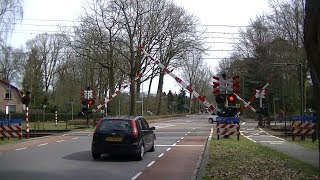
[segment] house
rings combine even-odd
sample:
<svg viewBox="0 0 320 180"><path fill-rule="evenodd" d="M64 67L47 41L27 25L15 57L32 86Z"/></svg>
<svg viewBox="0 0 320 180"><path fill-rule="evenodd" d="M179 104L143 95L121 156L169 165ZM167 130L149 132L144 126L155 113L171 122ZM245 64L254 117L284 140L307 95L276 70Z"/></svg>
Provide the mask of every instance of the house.
<svg viewBox="0 0 320 180"><path fill-rule="evenodd" d="M11 113L22 113L23 111L23 105L21 101L21 100L23 93L23 92L16 87L8 83L8 81L0 79L0 111L4 113L6 112L6 108L9 104L10 109L9 107Z"/></svg>

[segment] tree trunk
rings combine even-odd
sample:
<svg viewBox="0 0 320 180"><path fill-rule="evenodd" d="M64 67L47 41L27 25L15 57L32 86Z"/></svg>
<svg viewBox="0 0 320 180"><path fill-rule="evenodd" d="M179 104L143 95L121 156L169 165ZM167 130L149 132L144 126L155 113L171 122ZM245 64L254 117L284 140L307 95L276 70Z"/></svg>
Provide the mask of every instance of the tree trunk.
<svg viewBox="0 0 320 180"><path fill-rule="evenodd" d="M114 70L112 66L109 68L108 69L108 81L109 97L113 94L114 94L115 90L115 80L114 73L115 75ZM110 101L107 106L110 111L114 111L111 113L114 113L115 109L112 107L117 107L113 105L116 103L112 101Z"/></svg>
<svg viewBox="0 0 320 180"><path fill-rule="evenodd" d="M147 97L150 97L151 88L153 79L153 77L151 77L149 83L148 89L148 93Z"/></svg>
<svg viewBox="0 0 320 180"><path fill-rule="evenodd" d="M136 87L136 82L132 82L130 86L130 115L135 115L136 111L136 89L135 91ZM133 79L132 77L131 80Z"/></svg>
<svg viewBox="0 0 320 180"><path fill-rule="evenodd" d="M192 114L192 94L190 91L189 96L189 114Z"/></svg>
<svg viewBox="0 0 320 180"><path fill-rule="evenodd" d="M160 115L161 111L162 97L163 84L164 76L165 75L163 71L160 72L158 87L157 94L157 103L156 101L157 106L156 111L156 115Z"/></svg>
<svg viewBox="0 0 320 180"><path fill-rule="evenodd" d="M320 1L318 0L307 0L305 10L306 8L306 14L304 22L304 44L308 61L308 66L309 64L313 85L313 94L314 94L313 98L319 101L320 97L320 42ZM320 103L316 103L317 123L317 129L318 135L317 133L319 145L319 154L320 152L320 140L319 142L320 136ZM319 167L320 165L320 160L319 162Z"/></svg>

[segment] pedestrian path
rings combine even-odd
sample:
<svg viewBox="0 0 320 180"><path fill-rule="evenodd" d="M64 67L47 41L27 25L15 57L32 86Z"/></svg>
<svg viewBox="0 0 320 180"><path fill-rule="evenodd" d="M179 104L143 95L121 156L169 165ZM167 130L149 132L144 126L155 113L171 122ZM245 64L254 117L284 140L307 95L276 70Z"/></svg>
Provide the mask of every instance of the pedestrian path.
<svg viewBox="0 0 320 180"><path fill-rule="evenodd" d="M309 149L301 146L294 143L289 142L284 139L271 135L267 132L260 128L256 127L256 124L250 123L246 123L242 125L241 130L241 134L246 138L256 143L258 143L264 146L277 150L286 154L302 161L310 164L315 167L319 167L319 153L318 151Z"/></svg>

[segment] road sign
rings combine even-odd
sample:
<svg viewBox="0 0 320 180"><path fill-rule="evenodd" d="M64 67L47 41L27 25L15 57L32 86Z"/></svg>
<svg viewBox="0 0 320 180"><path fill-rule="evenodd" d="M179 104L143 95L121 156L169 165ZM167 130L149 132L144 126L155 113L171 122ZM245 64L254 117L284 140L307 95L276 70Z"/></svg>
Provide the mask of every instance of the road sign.
<svg viewBox="0 0 320 180"><path fill-rule="evenodd" d="M257 89L256 88L256 92L255 97L258 98L265 98L265 89L261 90L261 91Z"/></svg>
<svg viewBox="0 0 320 180"><path fill-rule="evenodd" d="M225 90L230 91L237 94L239 93L239 89L240 83L238 81L240 76L236 75L231 78L225 79L225 75L221 75L223 76L213 76L213 92L215 95L220 93L221 91Z"/></svg>

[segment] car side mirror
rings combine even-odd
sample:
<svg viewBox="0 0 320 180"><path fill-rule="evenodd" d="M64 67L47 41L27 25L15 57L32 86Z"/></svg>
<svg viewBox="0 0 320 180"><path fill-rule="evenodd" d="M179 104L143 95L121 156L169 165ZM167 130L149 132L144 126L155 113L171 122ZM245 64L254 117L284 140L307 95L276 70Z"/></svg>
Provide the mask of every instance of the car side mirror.
<svg viewBox="0 0 320 180"><path fill-rule="evenodd" d="M148 129L152 130L155 130L155 127L151 127Z"/></svg>

